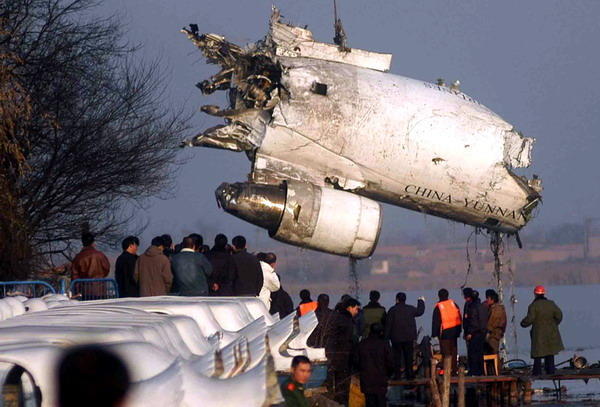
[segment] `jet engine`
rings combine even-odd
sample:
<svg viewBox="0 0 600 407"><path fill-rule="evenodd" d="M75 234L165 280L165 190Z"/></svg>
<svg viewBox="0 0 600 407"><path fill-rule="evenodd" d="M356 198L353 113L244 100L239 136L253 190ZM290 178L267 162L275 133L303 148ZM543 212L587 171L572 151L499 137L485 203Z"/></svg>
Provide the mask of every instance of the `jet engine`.
<svg viewBox="0 0 600 407"><path fill-rule="evenodd" d="M216 191L217 202L225 211L239 218L268 230L270 236L275 239L293 245L356 258L370 257L376 246L381 228L382 214L380 205L373 200L348 192L297 181L286 181L278 185L250 183L222 183Z"/></svg>

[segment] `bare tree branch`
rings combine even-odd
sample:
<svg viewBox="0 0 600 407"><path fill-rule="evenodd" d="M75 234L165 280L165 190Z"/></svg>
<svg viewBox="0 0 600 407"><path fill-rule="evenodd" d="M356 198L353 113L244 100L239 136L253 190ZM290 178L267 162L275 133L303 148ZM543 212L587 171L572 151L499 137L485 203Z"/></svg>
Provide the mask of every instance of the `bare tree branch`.
<svg viewBox="0 0 600 407"><path fill-rule="evenodd" d="M93 18L95 0L8 0L0 19L0 63L10 68L11 80L20 87L30 104L26 127L14 134L19 153L30 170L25 173L12 174L3 188L15 191L15 208L19 209L30 257L42 259L60 253L68 253L71 241L79 237L82 224L89 223L102 240L113 239L129 225L133 216L124 212L123 207L142 207L148 198L168 192L173 183L171 167L180 163L176 155L180 137L187 129L185 112L166 108L164 101L165 83L157 62L141 64L136 56L137 48L123 41L123 26L114 18ZM3 226L0 238L0 278L11 278L32 270L31 264L22 264L27 270L14 274L15 264L5 265L2 253L9 252L9 230ZM16 108L18 98L13 94L6 93L7 107ZM25 114L15 110L13 114Z"/></svg>

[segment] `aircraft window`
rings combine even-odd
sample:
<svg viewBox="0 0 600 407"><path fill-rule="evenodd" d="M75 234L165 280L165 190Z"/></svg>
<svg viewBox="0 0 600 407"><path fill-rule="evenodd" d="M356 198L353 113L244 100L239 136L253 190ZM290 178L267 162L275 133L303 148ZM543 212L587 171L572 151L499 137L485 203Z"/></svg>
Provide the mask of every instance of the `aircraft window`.
<svg viewBox="0 0 600 407"><path fill-rule="evenodd" d="M314 81L311 87L311 91L316 94L320 94L321 95L326 96L327 94L328 85L323 83L315 82Z"/></svg>

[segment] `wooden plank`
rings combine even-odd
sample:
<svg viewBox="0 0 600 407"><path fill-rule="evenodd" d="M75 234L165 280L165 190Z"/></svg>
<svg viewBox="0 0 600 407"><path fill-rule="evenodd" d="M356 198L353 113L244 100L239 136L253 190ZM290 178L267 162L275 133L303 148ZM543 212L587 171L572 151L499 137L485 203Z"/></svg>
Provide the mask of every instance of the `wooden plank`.
<svg viewBox="0 0 600 407"><path fill-rule="evenodd" d="M515 376L466 376L464 382L468 384L479 383L509 382L516 382L522 378ZM421 378L422 379L406 380L392 380L388 382L388 386L412 386L427 385L431 379ZM458 384L458 377L451 377L450 382L452 384Z"/></svg>
<svg viewBox="0 0 600 407"><path fill-rule="evenodd" d="M436 407L441 407L442 405L439 391L437 381L437 371L436 367L437 363L433 358L431 361L431 369L430 384L433 406Z"/></svg>
<svg viewBox="0 0 600 407"><path fill-rule="evenodd" d="M459 368L458 373L458 407L465 407L465 367L461 365Z"/></svg>
<svg viewBox="0 0 600 407"><path fill-rule="evenodd" d="M510 385L510 403L508 403L512 406L514 406L518 405L519 400L518 393L518 387L516 382L511 382Z"/></svg>

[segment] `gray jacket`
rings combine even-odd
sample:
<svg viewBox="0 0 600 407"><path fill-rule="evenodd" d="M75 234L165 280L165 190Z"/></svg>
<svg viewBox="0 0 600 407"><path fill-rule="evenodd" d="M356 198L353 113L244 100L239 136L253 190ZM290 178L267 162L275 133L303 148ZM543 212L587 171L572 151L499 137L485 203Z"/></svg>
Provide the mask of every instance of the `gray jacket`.
<svg viewBox="0 0 600 407"><path fill-rule="evenodd" d="M212 273L212 265L203 254L195 252L183 251L172 257L171 265L173 276L173 286L172 293L185 296L204 296L208 295L208 279Z"/></svg>

